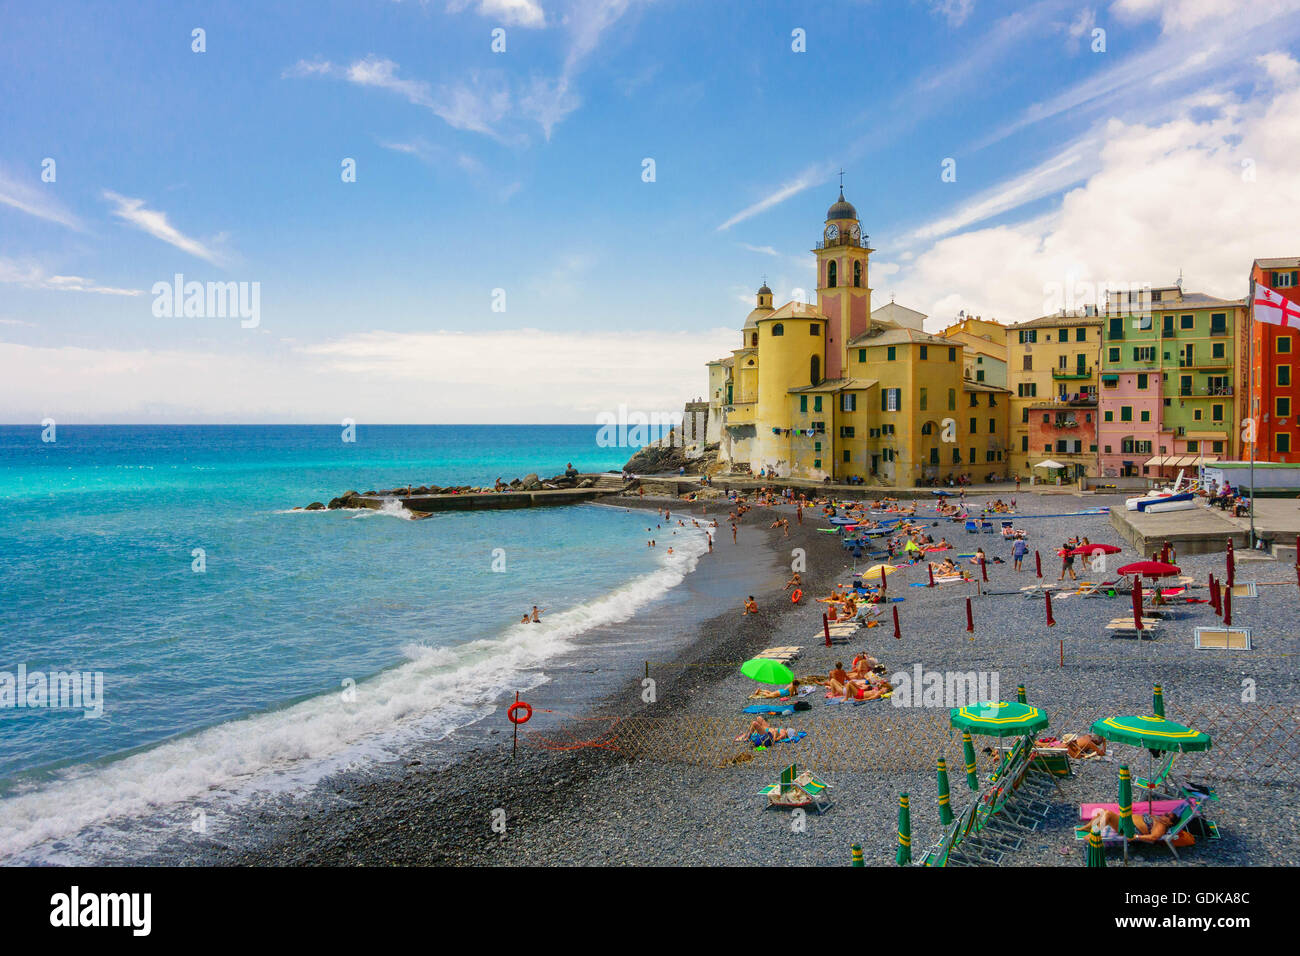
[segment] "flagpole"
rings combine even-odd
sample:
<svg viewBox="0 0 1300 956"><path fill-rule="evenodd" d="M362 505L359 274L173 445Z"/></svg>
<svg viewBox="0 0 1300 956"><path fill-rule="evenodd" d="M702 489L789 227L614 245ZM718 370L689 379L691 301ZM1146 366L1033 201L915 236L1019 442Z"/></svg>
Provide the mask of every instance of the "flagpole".
<svg viewBox="0 0 1300 956"><path fill-rule="evenodd" d="M1250 524L1250 546L1252 550L1256 548L1255 527L1255 500L1254 481L1256 449L1260 424L1257 412L1254 391L1253 342L1255 325L1253 311L1255 288L1255 281L1252 275L1246 318L1248 333L1249 404L1252 426L1251 457L1250 462L1250 504L1249 508Z"/></svg>

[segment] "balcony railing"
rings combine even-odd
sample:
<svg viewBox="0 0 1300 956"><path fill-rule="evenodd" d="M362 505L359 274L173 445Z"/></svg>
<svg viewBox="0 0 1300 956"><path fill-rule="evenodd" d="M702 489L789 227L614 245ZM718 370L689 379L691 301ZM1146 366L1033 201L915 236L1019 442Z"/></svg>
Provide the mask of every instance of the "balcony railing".
<svg viewBox="0 0 1300 956"><path fill-rule="evenodd" d="M864 234L856 238L845 234L841 234L835 239L818 241L815 245L815 250L821 250L829 248L850 247L868 249L868 236Z"/></svg>
<svg viewBox="0 0 1300 956"><path fill-rule="evenodd" d="M1065 369L1057 368L1052 370L1052 378L1060 380L1068 380L1087 379L1093 377L1093 367L1089 367L1085 369Z"/></svg>
<svg viewBox="0 0 1300 956"><path fill-rule="evenodd" d="M1234 387L1230 385L1223 386L1210 386L1198 388L1194 388L1180 387L1179 392L1180 397L1231 397L1234 393Z"/></svg>

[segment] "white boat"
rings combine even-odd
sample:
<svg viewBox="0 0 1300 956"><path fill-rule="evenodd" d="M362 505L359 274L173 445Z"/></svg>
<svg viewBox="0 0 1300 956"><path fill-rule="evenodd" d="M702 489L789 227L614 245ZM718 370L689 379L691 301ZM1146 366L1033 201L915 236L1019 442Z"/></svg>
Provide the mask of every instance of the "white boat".
<svg viewBox="0 0 1300 956"><path fill-rule="evenodd" d="M1151 511L1153 504L1160 511L1175 510L1185 510L1195 506L1194 495L1197 484L1195 479L1184 479L1184 472L1180 470L1174 483L1164 488L1154 489L1147 493L1126 500L1126 509L1130 511ZM1160 503L1172 498L1177 498L1178 502L1167 502L1171 504L1177 504L1177 507L1159 507Z"/></svg>
<svg viewBox="0 0 1300 956"><path fill-rule="evenodd" d="M1146 513L1157 513L1192 509L1196 507L1195 495L1189 492L1153 499L1149 499L1145 502L1140 502L1137 510Z"/></svg>

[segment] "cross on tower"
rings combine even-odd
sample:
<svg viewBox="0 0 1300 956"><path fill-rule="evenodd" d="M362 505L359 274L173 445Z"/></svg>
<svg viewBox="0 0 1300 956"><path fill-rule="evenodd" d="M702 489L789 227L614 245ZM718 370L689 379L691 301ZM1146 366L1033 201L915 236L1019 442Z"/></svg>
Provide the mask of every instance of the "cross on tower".
<svg viewBox="0 0 1300 956"><path fill-rule="evenodd" d="M845 171L842 167L839 172L840 180L840 188L842 193L843 187L843 178Z"/></svg>

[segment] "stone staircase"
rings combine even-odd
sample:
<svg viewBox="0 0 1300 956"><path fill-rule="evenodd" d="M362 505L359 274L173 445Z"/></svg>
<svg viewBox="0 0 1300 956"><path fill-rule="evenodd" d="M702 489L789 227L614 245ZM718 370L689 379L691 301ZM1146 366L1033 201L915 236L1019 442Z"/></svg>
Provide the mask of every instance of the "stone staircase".
<svg viewBox="0 0 1300 956"><path fill-rule="evenodd" d="M623 480L621 475L605 473L595 476L595 482L591 487L595 490L610 493L617 493L622 491L627 487L628 483Z"/></svg>

